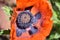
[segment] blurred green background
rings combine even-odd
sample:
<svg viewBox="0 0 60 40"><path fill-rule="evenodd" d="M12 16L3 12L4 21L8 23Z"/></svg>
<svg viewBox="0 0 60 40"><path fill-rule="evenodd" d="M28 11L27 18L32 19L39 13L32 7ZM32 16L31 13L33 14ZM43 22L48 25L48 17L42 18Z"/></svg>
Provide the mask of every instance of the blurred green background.
<svg viewBox="0 0 60 40"><path fill-rule="evenodd" d="M53 12L53 14L52 19L54 23L53 26L53 28L50 34L46 39L47 40L60 40L60 0L48 0L51 2L53 10L52 8ZM3 8L5 11L7 15L11 16L12 11L11 7L7 6L3 7ZM0 33L0 35L7 34L9 34L10 30L1 30ZM10 20L10 19L9 18L9 20Z"/></svg>
<svg viewBox="0 0 60 40"><path fill-rule="evenodd" d="M60 40L60 0L48 0L51 2L53 9L52 8L53 12L53 17L52 17L54 24L53 23L53 28L50 35L47 37L47 40Z"/></svg>

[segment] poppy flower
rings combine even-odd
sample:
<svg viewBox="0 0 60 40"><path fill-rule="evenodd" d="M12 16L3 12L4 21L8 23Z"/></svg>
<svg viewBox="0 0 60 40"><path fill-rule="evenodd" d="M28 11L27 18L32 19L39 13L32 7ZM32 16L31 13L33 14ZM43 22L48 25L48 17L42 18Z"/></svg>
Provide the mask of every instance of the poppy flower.
<svg viewBox="0 0 60 40"><path fill-rule="evenodd" d="M16 5L17 5L14 9L13 7L13 12L11 22L11 29L10 36L10 40L45 40L48 35L49 35L52 28L53 22L51 19L52 15L52 7L50 3L49 4L48 0L16 0Z"/></svg>

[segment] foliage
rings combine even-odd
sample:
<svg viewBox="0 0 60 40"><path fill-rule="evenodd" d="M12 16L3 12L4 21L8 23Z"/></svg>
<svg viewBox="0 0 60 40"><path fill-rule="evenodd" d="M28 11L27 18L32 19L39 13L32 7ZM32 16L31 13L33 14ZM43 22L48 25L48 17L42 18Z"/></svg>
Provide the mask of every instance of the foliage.
<svg viewBox="0 0 60 40"><path fill-rule="evenodd" d="M3 33L3 30L0 30L0 35L4 34Z"/></svg>

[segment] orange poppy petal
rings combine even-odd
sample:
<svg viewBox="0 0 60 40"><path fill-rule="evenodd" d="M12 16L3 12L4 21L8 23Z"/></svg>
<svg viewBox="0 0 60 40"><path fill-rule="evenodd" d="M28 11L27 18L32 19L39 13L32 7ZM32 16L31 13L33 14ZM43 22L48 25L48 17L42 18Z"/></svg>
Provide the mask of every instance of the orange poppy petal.
<svg viewBox="0 0 60 40"><path fill-rule="evenodd" d="M53 23L51 19L52 15L52 8L50 3L46 0L16 0L17 6L13 11L14 11L13 16L12 14L11 25L11 34L10 32L11 36L10 34L11 39L9 40L45 40L45 38L49 35L52 28L52 25ZM38 22L34 25L38 28L38 32L30 37L26 38L18 37L16 35L16 21L15 23L16 19L17 15L18 15L18 11L15 9L19 8L23 9L27 7L32 6L33 4L33 9L32 7L31 12L34 16L39 10L41 12L41 16L42 15L40 20L38 20ZM23 37L27 35L25 34L23 34ZM29 36L28 33L27 36ZM23 5L22 6L22 4L23 4Z"/></svg>

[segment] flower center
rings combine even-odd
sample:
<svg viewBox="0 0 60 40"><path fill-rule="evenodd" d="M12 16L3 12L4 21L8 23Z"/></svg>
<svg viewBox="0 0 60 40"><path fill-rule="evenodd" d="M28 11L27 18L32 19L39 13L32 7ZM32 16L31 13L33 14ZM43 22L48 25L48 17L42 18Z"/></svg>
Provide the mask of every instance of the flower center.
<svg viewBox="0 0 60 40"><path fill-rule="evenodd" d="M21 22L24 23L28 23L30 20L30 15L25 13L26 14L22 14L21 17Z"/></svg>

